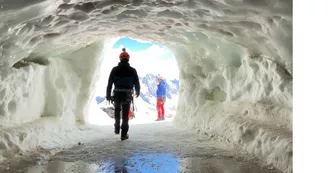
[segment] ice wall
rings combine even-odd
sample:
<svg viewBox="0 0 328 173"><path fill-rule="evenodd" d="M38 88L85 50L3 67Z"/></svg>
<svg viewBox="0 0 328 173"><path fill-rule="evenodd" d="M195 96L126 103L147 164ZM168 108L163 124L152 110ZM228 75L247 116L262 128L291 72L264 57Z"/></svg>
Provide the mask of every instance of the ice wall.
<svg viewBox="0 0 328 173"><path fill-rule="evenodd" d="M1 80L0 87L1 92L0 93L0 127L5 128L16 126L20 124L32 121L37 119L42 115L45 101L44 93L45 94L44 80L45 76L45 67L40 65L34 64L29 65L20 69L13 68L7 69L1 69L0 80Z"/></svg>
<svg viewBox="0 0 328 173"><path fill-rule="evenodd" d="M76 140L69 141L69 138L65 139L67 130L77 129L75 126L77 120L83 121L88 114L88 105L91 92L97 79L98 65L103 44L101 41L75 51L56 57L52 57L46 58L47 62L45 65L30 62L28 66L22 67L18 69L14 68L6 68L1 69L1 82L0 87L1 98L0 103L1 107L0 118L0 155L9 156L13 153L26 150L32 149L38 146L53 145L62 141L62 145ZM31 62L34 58L29 58Z"/></svg>
<svg viewBox="0 0 328 173"><path fill-rule="evenodd" d="M187 45L174 48L180 69L181 85L177 116L175 120L176 125L193 129L198 129L199 132L207 134L221 142L227 142L247 153L262 158L265 162L281 169L286 172L291 172L292 168L292 76L287 70L275 61L264 55L253 55L245 47L219 39L200 39L195 33L194 37L201 41L196 45Z"/></svg>

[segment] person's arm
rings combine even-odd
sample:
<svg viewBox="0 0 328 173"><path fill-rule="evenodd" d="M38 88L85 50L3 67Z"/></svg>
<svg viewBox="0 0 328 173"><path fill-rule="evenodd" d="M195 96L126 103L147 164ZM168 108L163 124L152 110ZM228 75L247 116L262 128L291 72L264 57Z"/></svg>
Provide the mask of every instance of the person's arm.
<svg viewBox="0 0 328 173"><path fill-rule="evenodd" d="M111 92L112 88L114 75L115 71L114 67L111 72L109 77L108 82L106 93L106 98L109 102L111 96Z"/></svg>
<svg viewBox="0 0 328 173"><path fill-rule="evenodd" d="M162 86L161 84L161 88L162 96L161 94L162 103L165 103L166 101L166 87L165 82Z"/></svg>
<svg viewBox="0 0 328 173"><path fill-rule="evenodd" d="M136 70L134 70L134 83L136 92L135 96L136 94L136 97L139 97L140 93L140 87L139 78Z"/></svg>
<svg viewBox="0 0 328 173"><path fill-rule="evenodd" d="M162 98L165 99L166 97L166 85L168 84L164 83L163 88Z"/></svg>

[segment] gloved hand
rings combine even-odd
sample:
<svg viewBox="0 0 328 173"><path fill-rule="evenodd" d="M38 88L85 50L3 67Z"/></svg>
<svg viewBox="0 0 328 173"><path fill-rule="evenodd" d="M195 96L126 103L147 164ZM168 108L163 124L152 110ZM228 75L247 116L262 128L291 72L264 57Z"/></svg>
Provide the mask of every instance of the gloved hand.
<svg viewBox="0 0 328 173"><path fill-rule="evenodd" d="M161 104L164 104L166 102L166 98L164 97L162 97L161 102Z"/></svg>
<svg viewBox="0 0 328 173"><path fill-rule="evenodd" d="M113 104L114 106L114 100L113 96L108 96L110 97L106 96L106 98L108 101L109 102Z"/></svg>
<svg viewBox="0 0 328 173"><path fill-rule="evenodd" d="M114 97L112 95L110 98L110 102L114 105Z"/></svg>
<svg viewBox="0 0 328 173"><path fill-rule="evenodd" d="M139 92L136 92L136 98L138 98L140 94Z"/></svg>

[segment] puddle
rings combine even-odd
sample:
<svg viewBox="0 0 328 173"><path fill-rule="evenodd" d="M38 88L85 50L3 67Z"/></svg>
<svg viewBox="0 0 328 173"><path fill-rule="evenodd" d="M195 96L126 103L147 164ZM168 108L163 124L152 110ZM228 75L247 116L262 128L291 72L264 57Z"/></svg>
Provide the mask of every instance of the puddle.
<svg viewBox="0 0 328 173"><path fill-rule="evenodd" d="M267 169L263 169L257 166L237 161L230 158L209 158L205 156L199 157L190 157L180 158L170 154L146 154L142 155L127 156L119 158L110 159L99 164L80 161L74 162L52 161L45 165L30 167L19 170L12 170L8 169L3 173L12 173L16 172L27 173L175 173L179 172L194 173L243 173L277 173L277 171Z"/></svg>
<svg viewBox="0 0 328 173"><path fill-rule="evenodd" d="M143 172L141 173L148 172L167 173L171 173L178 172L179 168L179 159L171 155L163 154L149 154L145 155L139 156L134 156L125 160L126 159L121 159L101 165L97 173L101 173L132 172Z"/></svg>
<svg viewBox="0 0 328 173"><path fill-rule="evenodd" d="M29 167L24 169L20 171L19 170L16 172L29 173L97 173L99 166L95 164L91 164L84 162L80 161L74 162L68 162L56 161L52 161L54 162L50 162L46 165L42 165L33 167Z"/></svg>

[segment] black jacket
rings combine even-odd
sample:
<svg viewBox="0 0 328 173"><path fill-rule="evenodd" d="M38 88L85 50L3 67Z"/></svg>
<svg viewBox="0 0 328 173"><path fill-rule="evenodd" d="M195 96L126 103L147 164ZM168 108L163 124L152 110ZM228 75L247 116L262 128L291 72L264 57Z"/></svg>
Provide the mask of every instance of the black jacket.
<svg viewBox="0 0 328 173"><path fill-rule="evenodd" d="M119 66L114 67L111 72L109 77L106 95L107 100L109 100L110 95L111 97L111 92L113 83L114 83L115 89L131 89L132 91L133 87L135 87L136 95L139 95L140 93L140 85L138 75L136 69L132 68L128 62L121 62L117 65Z"/></svg>

